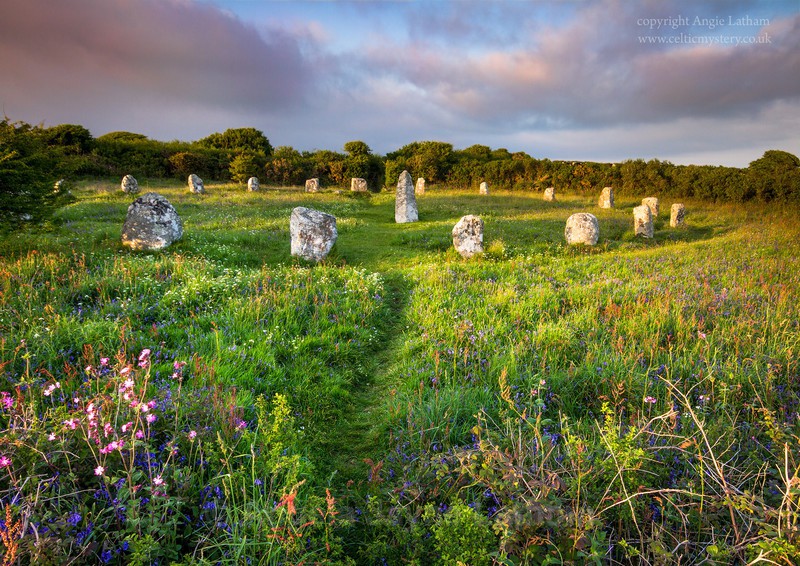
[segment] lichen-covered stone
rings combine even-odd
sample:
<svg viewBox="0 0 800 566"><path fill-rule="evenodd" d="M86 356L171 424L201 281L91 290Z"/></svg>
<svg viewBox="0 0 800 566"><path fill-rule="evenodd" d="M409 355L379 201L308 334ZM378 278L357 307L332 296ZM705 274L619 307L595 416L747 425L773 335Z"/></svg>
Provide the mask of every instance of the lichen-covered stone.
<svg viewBox="0 0 800 566"><path fill-rule="evenodd" d="M671 206L670 227L679 227L685 225L685 219L686 209L684 205L680 203L676 203Z"/></svg>
<svg viewBox="0 0 800 566"><path fill-rule="evenodd" d="M336 225L336 218L329 214L316 210L304 207L297 207L292 210L290 221L291 255L310 261L320 261L326 258L336 241L338 235Z"/></svg>
<svg viewBox="0 0 800 566"><path fill-rule="evenodd" d="M468 215L461 218L452 230L453 243L455 248L462 257L466 258L470 258L475 255L483 252L483 241L484 223L480 217L472 215Z"/></svg>
<svg viewBox="0 0 800 566"><path fill-rule="evenodd" d="M554 187L549 187L545 189L543 196L543 200L552 202L556 200L555 189Z"/></svg>
<svg viewBox="0 0 800 566"><path fill-rule="evenodd" d="M396 190L396 194L395 219L396 223L418 222L418 211L415 197L414 186L411 179L411 176L408 171L404 170L399 177Z"/></svg>
<svg viewBox="0 0 800 566"><path fill-rule="evenodd" d="M568 218L565 228L565 239L569 245L582 244L591 245L595 245L599 238L599 223L597 219L593 214L587 213L575 213Z"/></svg>
<svg viewBox="0 0 800 566"><path fill-rule="evenodd" d="M121 182L121 190L127 194L137 194L139 191L138 181L131 175L129 174L124 176Z"/></svg>
<svg viewBox="0 0 800 566"><path fill-rule="evenodd" d="M643 204L634 208L633 213L635 235L647 238L652 238L654 234L654 229L651 210L649 206Z"/></svg>
<svg viewBox="0 0 800 566"><path fill-rule="evenodd" d="M489 193L489 188L488 183L484 181L480 183L479 192L480 195L488 195Z"/></svg>
<svg viewBox="0 0 800 566"><path fill-rule="evenodd" d="M260 190L260 186L259 179L256 177L251 177L248 179L247 186L247 190L250 192L256 192Z"/></svg>
<svg viewBox="0 0 800 566"><path fill-rule="evenodd" d="M174 208L165 197L151 192L138 197L128 208L127 215L122 230L122 244L135 250L159 250L168 246L182 237L183 231L182 222Z"/></svg>
<svg viewBox="0 0 800 566"><path fill-rule="evenodd" d="M417 179L415 186L415 194L418 195L422 195L425 193L426 183L425 179L421 177Z"/></svg>
<svg viewBox="0 0 800 566"><path fill-rule="evenodd" d="M351 178L351 191L356 192L368 192L368 188L367 181L362 178Z"/></svg>
<svg viewBox="0 0 800 566"><path fill-rule="evenodd" d="M659 204L659 199L655 197L647 197L642 199L642 205L648 206L650 209L653 219L658 218L660 209Z"/></svg>
<svg viewBox="0 0 800 566"><path fill-rule="evenodd" d="M191 174L188 178L188 184L190 192L197 194L204 194L205 192L204 186L203 182L201 178L195 174Z"/></svg>
<svg viewBox="0 0 800 566"><path fill-rule="evenodd" d="M319 191L319 178L312 178L305 181L305 192L315 193Z"/></svg>
<svg viewBox="0 0 800 566"><path fill-rule="evenodd" d="M609 209L614 207L614 193L612 187L605 187L602 191L598 201L599 208Z"/></svg>

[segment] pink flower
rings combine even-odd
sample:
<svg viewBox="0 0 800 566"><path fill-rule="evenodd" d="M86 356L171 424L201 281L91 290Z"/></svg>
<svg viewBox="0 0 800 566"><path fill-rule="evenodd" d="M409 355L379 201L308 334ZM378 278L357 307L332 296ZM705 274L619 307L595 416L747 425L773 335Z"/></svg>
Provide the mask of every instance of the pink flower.
<svg viewBox="0 0 800 566"><path fill-rule="evenodd" d="M157 420L157 416L151 413L147 415L146 418L147 423L151 424L155 422Z"/></svg>
<svg viewBox="0 0 800 566"><path fill-rule="evenodd" d="M141 353L138 359L138 366L141 367L145 367L148 365L149 361L149 357L151 352L150 349L144 349Z"/></svg>
<svg viewBox="0 0 800 566"><path fill-rule="evenodd" d="M2 396L0 402L6 410L11 410L13 407L15 402L14 398L10 396L7 392L3 391L0 395Z"/></svg>
<svg viewBox="0 0 800 566"><path fill-rule="evenodd" d="M188 434L188 438L191 440L193 440L196 438L197 434L195 430L191 430Z"/></svg>
<svg viewBox="0 0 800 566"><path fill-rule="evenodd" d="M141 430L137 430L135 434L136 438L141 440L142 439L144 438L144 434L142 430L140 429Z"/></svg>
<svg viewBox="0 0 800 566"><path fill-rule="evenodd" d="M148 408L152 409L156 408L157 404L158 403L154 400L152 400L147 403Z"/></svg>
<svg viewBox="0 0 800 566"><path fill-rule="evenodd" d="M114 431L114 430L113 426L109 423L105 423L103 427L105 436L107 436L111 435Z"/></svg>
<svg viewBox="0 0 800 566"><path fill-rule="evenodd" d="M103 366L107 366L109 362L110 361L108 357L101 357L100 362L102 367Z"/></svg>
<svg viewBox="0 0 800 566"><path fill-rule="evenodd" d="M105 470L104 466L98 465L94 470L95 475L97 476L101 476L104 474Z"/></svg>
<svg viewBox="0 0 800 566"><path fill-rule="evenodd" d="M705 340L707 337L706 333L704 333L698 330L697 332L699 340L700 339Z"/></svg>
<svg viewBox="0 0 800 566"><path fill-rule="evenodd" d="M159 475L154 478L153 479L153 484L158 487L164 484L164 480L163 480L161 475Z"/></svg>
<svg viewBox="0 0 800 566"><path fill-rule="evenodd" d="M239 420L236 425L236 428L239 429L243 429L247 427L247 422L243 420Z"/></svg>
<svg viewBox="0 0 800 566"><path fill-rule="evenodd" d="M12 460L7 456L6 455L2 455L1 457L0 455L0 469L3 468L10 466L12 464Z"/></svg>
<svg viewBox="0 0 800 566"><path fill-rule="evenodd" d="M55 390L60 388L61 386L60 382L56 382L47 386L43 392L44 397L45 396L50 396Z"/></svg>
<svg viewBox="0 0 800 566"><path fill-rule="evenodd" d="M647 396L643 399L645 403L654 404L657 402L656 398L655 398L651 396Z"/></svg>
<svg viewBox="0 0 800 566"><path fill-rule="evenodd" d="M63 424L70 428L71 430L75 430L77 428L78 422L75 418L64 421L63 420Z"/></svg>
<svg viewBox="0 0 800 566"><path fill-rule="evenodd" d="M48 440L51 441L55 441L57 438L55 434L54 433L50 433L48 437Z"/></svg>
<svg viewBox="0 0 800 566"><path fill-rule="evenodd" d="M133 425L132 421L124 424L121 427L121 432L126 433Z"/></svg>
<svg viewBox="0 0 800 566"><path fill-rule="evenodd" d="M131 366L127 366L123 368L119 371L120 376L124 376L128 374L131 370Z"/></svg>

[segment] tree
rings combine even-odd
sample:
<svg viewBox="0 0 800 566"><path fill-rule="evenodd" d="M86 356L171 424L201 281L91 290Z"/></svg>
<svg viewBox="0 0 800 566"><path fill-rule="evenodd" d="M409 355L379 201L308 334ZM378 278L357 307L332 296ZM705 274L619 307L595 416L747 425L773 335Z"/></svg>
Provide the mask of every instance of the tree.
<svg viewBox="0 0 800 566"><path fill-rule="evenodd" d="M64 124L44 129L39 131L42 140L50 147L59 150L66 155L80 155L89 153L94 146L94 139L89 130L80 125L68 124Z"/></svg>
<svg viewBox="0 0 800 566"><path fill-rule="evenodd" d="M238 152L244 151L261 152L267 157L272 154L273 149L269 141L260 130L253 128L238 128L234 129L228 129L222 133L215 133L196 142L199 146Z"/></svg>
<svg viewBox="0 0 800 566"><path fill-rule="evenodd" d="M366 156L371 155L371 150L365 142L356 140L358 141L351 141L344 144L344 150L351 156Z"/></svg>
<svg viewBox="0 0 800 566"><path fill-rule="evenodd" d="M0 123L0 231L10 231L22 225L42 222L51 216L56 209L71 200L70 192L62 185L56 185L57 180L51 172L54 168L55 162L41 138L40 132L23 122L11 123L5 117Z"/></svg>
<svg viewBox="0 0 800 566"><path fill-rule="evenodd" d="M750 163L747 172L747 182L755 196L762 201L796 199L800 198L800 158L788 152L776 150L767 150L761 158Z"/></svg>
<svg viewBox="0 0 800 566"><path fill-rule="evenodd" d="M268 159L262 152L245 151L238 154L231 162L229 168L231 175L233 181L245 185L250 177L257 177L264 168Z"/></svg>

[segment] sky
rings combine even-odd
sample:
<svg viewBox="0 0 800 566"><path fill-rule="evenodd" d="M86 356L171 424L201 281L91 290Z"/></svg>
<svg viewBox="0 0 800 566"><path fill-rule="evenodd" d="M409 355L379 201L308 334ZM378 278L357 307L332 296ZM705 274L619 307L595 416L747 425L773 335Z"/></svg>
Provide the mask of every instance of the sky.
<svg viewBox="0 0 800 566"><path fill-rule="evenodd" d="M379 155L416 141L439 140L460 149L476 144L528 153L535 158L613 162L657 158L679 164L705 164L744 167L771 148L800 155L800 0L362 0L358 1L248 0L0 0L0 110L11 120L52 126L64 123L82 124L96 137L112 131L131 131L156 139L192 141L229 128L252 127L261 130L274 146L341 151L346 141L363 140Z"/></svg>

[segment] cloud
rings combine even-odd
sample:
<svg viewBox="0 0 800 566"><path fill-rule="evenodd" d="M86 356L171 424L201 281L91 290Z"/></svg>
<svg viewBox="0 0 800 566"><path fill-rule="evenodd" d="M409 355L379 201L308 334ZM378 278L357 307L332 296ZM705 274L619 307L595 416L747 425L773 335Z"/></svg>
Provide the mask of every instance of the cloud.
<svg viewBox="0 0 800 566"><path fill-rule="evenodd" d="M30 115L38 111L93 123L92 110L110 106L121 114L148 103L152 112L179 111L185 106L204 108L211 112L283 112L304 105L304 96L313 80L313 69L303 55L301 39L277 28L262 32L209 5L177 0L78 0L67 2L53 2L46 0L13 0L6 3L0 26L0 72L4 78L0 96L7 112Z"/></svg>

